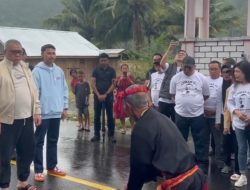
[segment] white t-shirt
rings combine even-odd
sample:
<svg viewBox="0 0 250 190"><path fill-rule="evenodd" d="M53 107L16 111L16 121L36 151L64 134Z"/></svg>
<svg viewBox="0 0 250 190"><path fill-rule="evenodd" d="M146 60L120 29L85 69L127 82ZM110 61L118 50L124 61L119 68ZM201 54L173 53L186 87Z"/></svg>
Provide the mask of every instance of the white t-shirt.
<svg viewBox="0 0 250 190"><path fill-rule="evenodd" d="M14 118L17 119L23 119L31 117L32 113L32 99L30 91L27 80L25 76L24 72L20 64L15 65L17 66L13 66L12 73L15 91L15 101Z"/></svg>
<svg viewBox="0 0 250 190"><path fill-rule="evenodd" d="M217 102L218 100L217 98L219 94L220 89L222 86L223 79L224 78L220 77L216 79L212 79L209 75L208 77L206 77L209 87L210 94L208 99L205 101L204 105L204 109L210 111L216 111Z"/></svg>
<svg viewBox="0 0 250 190"><path fill-rule="evenodd" d="M159 98L159 94L162 82L164 78L165 74L166 73L162 73L156 72L151 74L151 93L152 101L154 105L154 106L158 107Z"/></svg>
<svg viewBox="0 0 250 190"><path fill-rule="evenodd" d="M187 117L195 117L199 116L204 113L204 96L209 96L209 87L205 76L199 72L195 71L193 75L189 76L185 75L183 71L175 75L172 79L170 85L170 94L175 94L175 110L180 116Z"/></svg>
<svg viewBox="0 0 250 190"><path fill-rule="evenodd" d="M229 95L227 103L228 109L229 109L231 113L236 109L248 115L249 118L250 116L250 85L249 83L247 84L240 84L231 86L231 93L229 93ZM234 113L233 115L233 121L232 123L233 127L241 129L245 129L245 125L246 127L248 124L247 122L240 120Z"/></svg>

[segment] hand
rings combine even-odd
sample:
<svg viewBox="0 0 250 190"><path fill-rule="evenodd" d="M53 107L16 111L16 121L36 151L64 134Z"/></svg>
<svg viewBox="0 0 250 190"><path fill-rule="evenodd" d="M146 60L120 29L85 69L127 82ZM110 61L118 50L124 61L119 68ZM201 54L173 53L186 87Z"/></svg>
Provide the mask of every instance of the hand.
<svg viewBox="0 0 250 190"><path fill-rule="evenodd" d="M248 122L248 116L244 113L238 110L235 110L234 112L236 116L238 116L240 120L245 121L243 122Z"/></svg>
<svg viewBox="0 0 250 190"><path fill-rule="evenodd" d="M107 96L106 94L102 94L104 95L99 95L98 97L99 101L103 102L103 100L104 102Z"/></svg>
<svg viewBox="0 0 250 190"><path fill-rule="evenodd" d="M144 85L144 86L149 87L150 83L150 80L145 80Z"/></svg>
<svg viewBox="0 0 250 190"><path fill-rule="evenodd" d="M225 135L230 134L230 129L228 128L224 128L223 133Z"/></svg>
<svg viewBox="0 0 250 190"><path fill-rule="evenodd" d="M204 111L205 116L210 117L215 116L215 111L205 110Z"/></svg>
<svg viewBox="0 0 250 190"><path fill-rule="evenodd" d="M171 41L168 48L170 50L172 50L176 48L178 42L172 41Z"/></svg>
<svg viewBox="0 0 250 190"><path fill-rule="evenodd" d="M64 119L66 119L68 114L66 109L65 108L61 116L61 118L64 122Z"/></svg>
<svg viewBox="0 0 250 190"><path fill-rule="evenodd" d="M34 117L35 126L37 127L41 125L42 119L41 115L39 114L35 114Z"/></svg>

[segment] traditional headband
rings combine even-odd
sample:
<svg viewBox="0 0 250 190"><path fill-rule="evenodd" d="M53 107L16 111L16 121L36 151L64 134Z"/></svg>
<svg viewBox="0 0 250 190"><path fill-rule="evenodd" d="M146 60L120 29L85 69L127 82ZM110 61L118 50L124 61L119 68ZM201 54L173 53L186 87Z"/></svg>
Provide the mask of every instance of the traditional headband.
<svg viewBox="0 0 250 190"><path fill-rule="evenodd" d="M148 88L146 86L140 85L142 86L137 86L132 88L126 89L123 91L118 93L116 97L117 99L116 98L116 103L118 104L117 111L119 112L123 112L121 111L125 108L123 107L124 99L125 97L131 95L141 92L146 92L144 93L148 92Z"/></svg>
<svg viewBox="0 0 250 190"><path fill-rule="evenodd" d="M134 94L140 92L148 92L148 88L145 86L137 86L132 88L126 89L123 91L118 93L117 96L117 97L121 98L125 98L126 96Z"/></svg>

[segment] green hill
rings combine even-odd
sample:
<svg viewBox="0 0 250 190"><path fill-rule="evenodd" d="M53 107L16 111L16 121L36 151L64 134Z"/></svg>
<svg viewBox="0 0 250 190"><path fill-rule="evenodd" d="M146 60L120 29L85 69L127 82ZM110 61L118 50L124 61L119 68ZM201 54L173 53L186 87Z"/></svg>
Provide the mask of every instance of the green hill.
<svg viewBox="0 0 250 190"><path fill-rule="evenodd" d="M21 27L38 28L42 28L43 26L43 20L54 16L61 12L63 8L61 4L60 0L0 0L0 26L10 26Z"/></svg>
<svg viewBox="0 0 250 190"><path fill-rule="evenodd" d="M13 26L17 27L38 28L43 28L43 21L54 16L58 14L62 11L63 7L60 0L0 0L0 26ZM236 29L231 29L232 31L231 33L235 35L245 35L246 31L247 5L247 0L220 0L226 2L227 2L235 6L235 11L231 13L233 14L235 13L241 17L241 27ZM99 1L105 1L101 0Z"/></svg>

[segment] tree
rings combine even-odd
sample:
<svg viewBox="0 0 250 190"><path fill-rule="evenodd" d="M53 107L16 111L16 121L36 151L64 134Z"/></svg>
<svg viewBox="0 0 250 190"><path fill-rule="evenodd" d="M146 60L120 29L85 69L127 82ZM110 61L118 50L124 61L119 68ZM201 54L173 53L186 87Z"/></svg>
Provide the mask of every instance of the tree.
<svg viewBox="0 0 250 190"><path fill-rule="evenodd" d="M136 49L139 50L143 44L145 35L145 28L147 24L147 20L145 18L150 15L155 11L155 7L158 1L156 0L113 0L112 6L110 8L111 12L112 10L113 20L113 25L109 30L106 35L105 38L110 38L110 36L118 35L119 38L114 39L117 41L123 41L128 40L132 38L134 42L135 46Z"/></svg>
<svg viewBox="0 0 250 190"><path fill-rule="evenodd" d="M226 36L230 35L230 30L231 30L236 27L239 27L240 23L240 18L234 14L233 15L234 8L235 10L234 6L231 5L222 0L211 0L210 5L210 37L222 36Z"/></svg>
<svg viewBox="0 0 250 190"><path fill-rule="evenodd" d="M100 17L103 10L106 6L107 1L93 0L62 0L62 2L65 8L64 9L60 14L53 18L48 19L44 22L46 27L57 29L72 31L76 31L78 32L87 39L92 41L95 35L96 22L99 17Z"/></svg>

